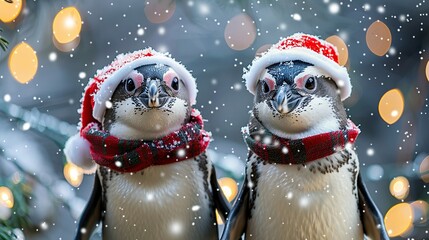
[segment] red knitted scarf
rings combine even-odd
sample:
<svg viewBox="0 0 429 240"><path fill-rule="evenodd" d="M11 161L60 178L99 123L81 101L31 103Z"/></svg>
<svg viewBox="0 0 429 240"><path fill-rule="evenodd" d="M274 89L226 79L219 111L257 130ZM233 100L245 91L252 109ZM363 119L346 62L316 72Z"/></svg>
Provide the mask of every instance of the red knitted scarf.
<svg viewBox="0 0 429 240"><path fill-rule="evenodd" d="M210 134L203 129L203 121L201 116L197 110L193 110L191 116L190 122L181 127L182 128L164 137L152 141L120 139L103 130L100 130L98 124L90 124L82 131L82 135L90 144L90 152L94 161L98 164L119 172L137 172L153 165L162 165L182 161L196 157L205 151L209 144L210 140Z"/></svg>
<svg viewBox="0 0 429 240"><path fill-rule="evenodd" d="M256 154L263 160L270 163L283 164L302 164L326 157L345 148L347 143L353 144L355 141L360 131L355 125L355 124L348 119L348 129L341 131L336 131L319 134L300 139L295 139L293 140L281 138L273 134L263 127L261 123L258 120L254 119L250 125L242 129L244 139L249 149Z"/></svg>

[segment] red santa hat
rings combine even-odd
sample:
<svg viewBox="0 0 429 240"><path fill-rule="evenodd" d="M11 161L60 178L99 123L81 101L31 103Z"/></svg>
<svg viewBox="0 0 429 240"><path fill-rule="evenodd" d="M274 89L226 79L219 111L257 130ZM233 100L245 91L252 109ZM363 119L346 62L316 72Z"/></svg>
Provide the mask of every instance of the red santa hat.
<svg viewBox="0 0 429 240"><path fill-rule="evenodd" d="M157 52L150 48L137 51L131 53L118 55L112 63L101 70L98 70L96 75L89 82L84 91L81 101L81 108L79 112L81 116L79 127L79 132L68 140L65 146L64 151L67 161L71 162L81 168L85 173L89 174L95 172L96 168L96 164L92 160L90 153L90 145L88 141L81 136L82 130L90 124L97 124L101 126L106 108L106 102L108 105L113 93L122 80L127 76L136 68L143 65L156 64L163 64L172 68L183 81L189 92L190 102L193 106L196 102L197 91L195 79L185 67L174 59L167 53L166 54Z"/></svg>
<svg viewBox="0 0 429 240"><path fill-rule="evenodd" d="M245 72L243 76L246 82L246 86L249 92L255 94L257 83L264 69L269 66L276 63L297 60L313 64L315 66L320 68L328 73L334 80L340 91L341 100L344 100L350 96L352 87L350 82L350 78L346 68L339 65L338 52L335 46L328 42L311 35L300 33L295 34L283 39L273 46L260 57L255 59Z"/></svg>

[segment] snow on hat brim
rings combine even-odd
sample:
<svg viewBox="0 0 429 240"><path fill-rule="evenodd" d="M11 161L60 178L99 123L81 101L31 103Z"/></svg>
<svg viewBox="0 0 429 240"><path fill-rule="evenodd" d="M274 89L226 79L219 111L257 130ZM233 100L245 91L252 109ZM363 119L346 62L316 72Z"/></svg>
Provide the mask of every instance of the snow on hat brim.
<svg viewBox="0 0 429 240"><path fill-rule="evenodd" d="M173 69L179 76L183 81L185 85L189 92L190 104L193 105L196 103L197 87L195 78L191 74L186 68L185 66L164 54L160 53L156 53L155 55L142 57L126 64L124 66L117 70L102 83L101 87L94 97L94 102L93 117L100 122L102 122L106 107L106 101L110 100L111 97L116 88L123 79L132 71L136 68L144 65L155 64L162 64L167 65Z"/></svg>
<svg viewBox="0 0 429 240"><path fill-rule="evenodd" d="M247 90L253 94L256 92L256 87L263 70L267 67L273 64L288 61L298 60L313 64L313 65L322 69L331 75L339 89L342 102L350 96L352 87L350 82L350 78L346 68L339 65L339 64L323 55L304 47L296 47L284 50L280 50L274 47L273 47L263 55L252 62L251 66L246 73L243 74L244 80L245 78Z"/></svg>

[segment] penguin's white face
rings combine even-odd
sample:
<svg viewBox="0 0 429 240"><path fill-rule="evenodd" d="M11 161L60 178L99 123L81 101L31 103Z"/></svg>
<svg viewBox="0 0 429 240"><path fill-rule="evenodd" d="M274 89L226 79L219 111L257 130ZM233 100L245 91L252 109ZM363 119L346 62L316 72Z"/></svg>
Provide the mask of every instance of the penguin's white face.
<svg viewBox="0 0 429 240"><path fill-rule="evenodd" d="M139 66L120 82L111 99L112 104L112 108L106 110L103 123L103 129L120 138L127 139L136 139L151 140L159 138L179 129L185 123L189 120L191 109L188 90L183 82L175 71L168 66L160 64Z"/></svg>
<svg viewBox="0 0 429 240"><path fill-rule="evenodd" d="M339 91L335 83L326 72L308 63L300 61L292 61L272 65L266 68L258 81L253 114L266 128L276 135L285 138L294 139L301 138L325 132L334 131L345 128L347 123L346 114L340 98Z"/></svg>

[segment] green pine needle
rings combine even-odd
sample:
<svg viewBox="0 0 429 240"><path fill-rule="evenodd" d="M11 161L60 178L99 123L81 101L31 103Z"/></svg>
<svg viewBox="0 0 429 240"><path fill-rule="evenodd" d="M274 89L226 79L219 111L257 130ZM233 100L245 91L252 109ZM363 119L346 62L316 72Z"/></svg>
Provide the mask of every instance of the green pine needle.
<svg viewBox="0 0 429 240"><path fill-rule="evenodd" d="M17 183L12 182L11 180L0 175L0 186L4 186L10 189L13 195L14 199L14 204L11 210L14 213L6 220L0 220L0 240L9 240L17 238L13 232L13 229L17 228L21 229L26 228L30 226L29 215L29 206L27 201L30 197L31 188L25 183L25 179L23 178ZM5 161L3 157L0 160L1 161Z"/></svg>
<svg viewBox="0 0 429 240"><path fill-rule="evenodd" d="M8 46L2 43L0 43L0 47L1 47L3 51L6 51L7 47Z"/></svg>
<svg viewBox="0 0 429 240"><path fill-rule="evenodd" d="M8 240L12 239L13 235L12 234L12 230L14 230L10 228L5 226L0 225L0 240Z"/></svg>
<svg viewBox="0 0 429 240"><path fill-rule="evenodd" d="M6 39L1 36L0 37L0 46L4 52L5 50L6 52L7 47L9 43ZM3 32L2 28L1 30L0 28L0 33Z"/></svg>

